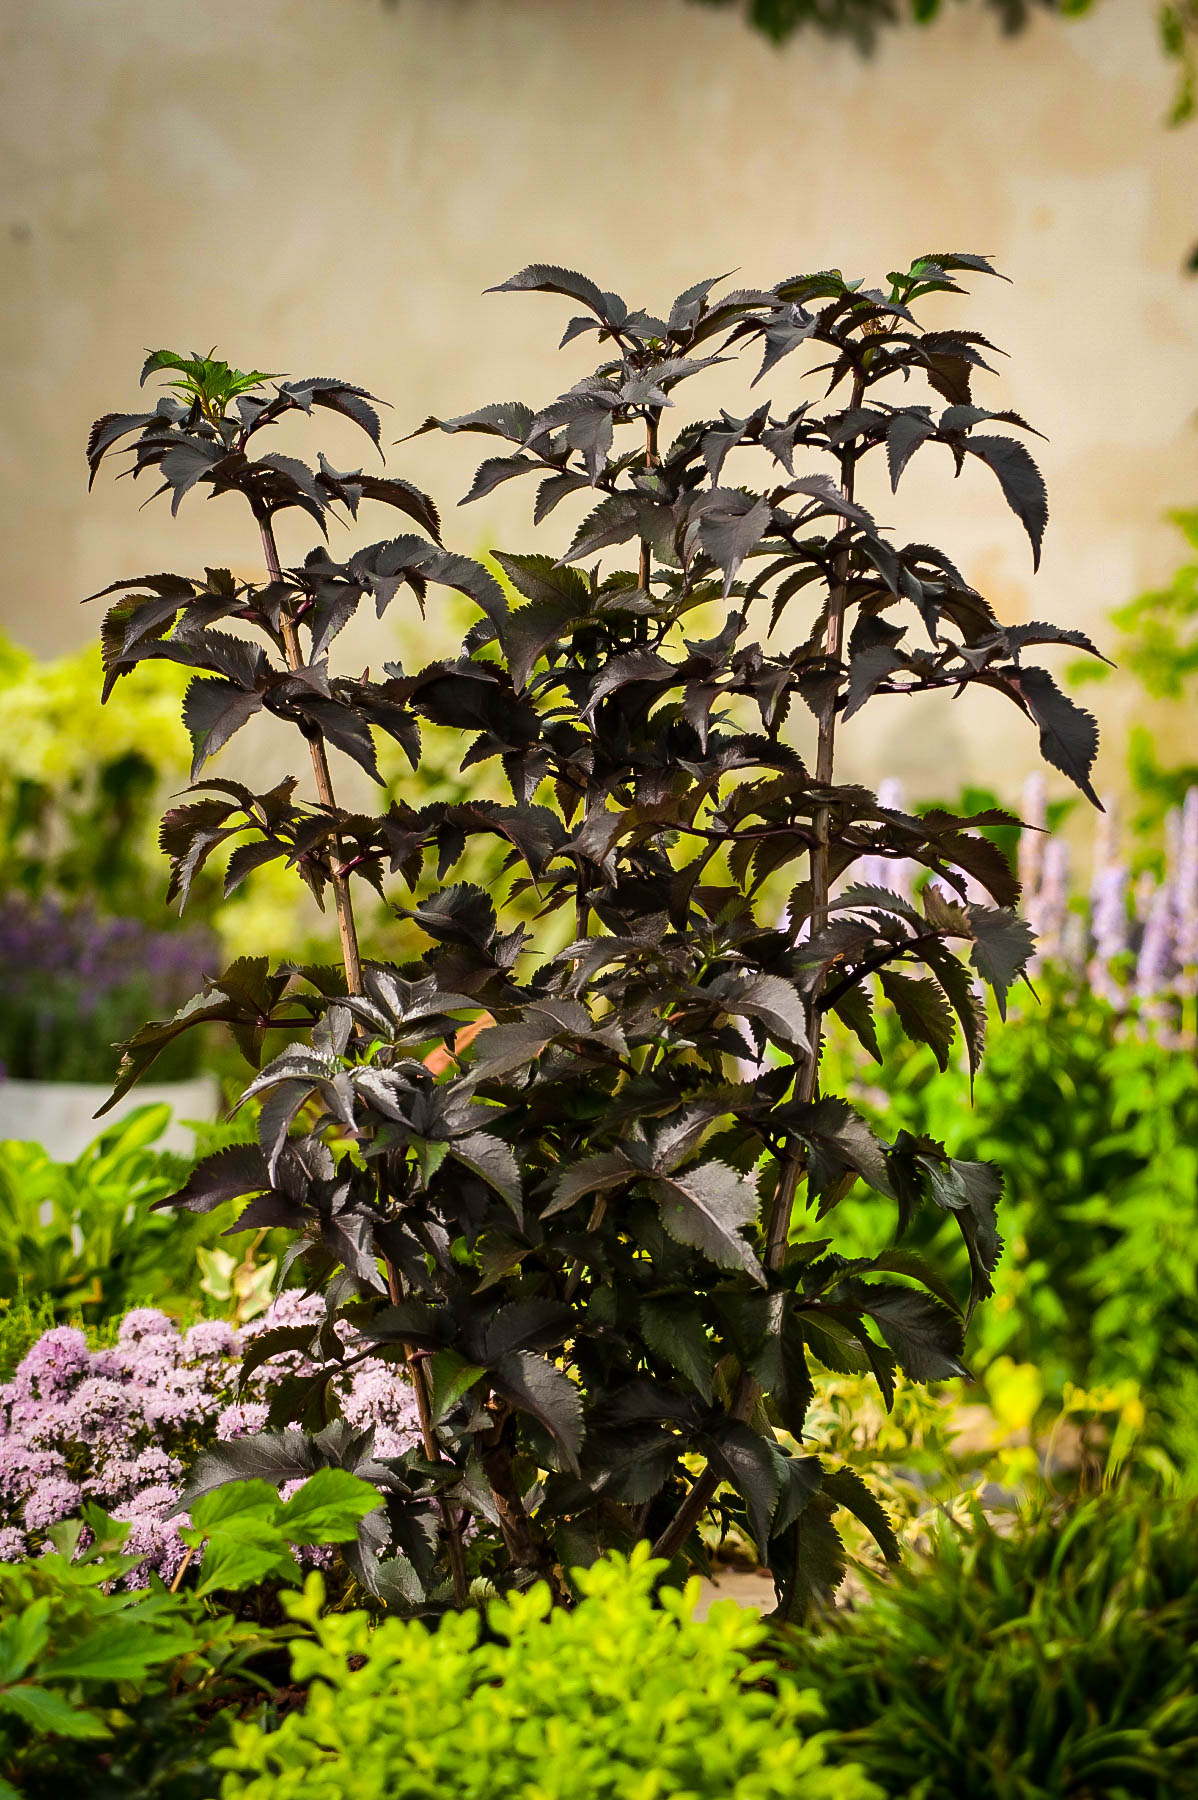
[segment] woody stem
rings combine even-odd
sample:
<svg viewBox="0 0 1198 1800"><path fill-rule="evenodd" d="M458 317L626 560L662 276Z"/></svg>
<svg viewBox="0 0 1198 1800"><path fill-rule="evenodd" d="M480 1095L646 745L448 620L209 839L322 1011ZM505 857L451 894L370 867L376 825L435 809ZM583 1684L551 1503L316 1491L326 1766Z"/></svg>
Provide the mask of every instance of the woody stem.
<svg viewBox="0 0 1198 1800"><path fill-rule="evenodd" d="M795 1193L802 1170L801 1151L789 1151L782 1168L767 1227L766 1264L771 1270L779 1267L785 1256ZM810 853L810 936L815 937L824 927L828 919L831 809L823 804L814 814L815 841ZM846 541L835 556L823 650L828 670L837 671L842 650L850 573L849 521L841 528ZM810 1104L816 1094L821 1040L821 1016L819 1005L822 982L815 981L807 1004L807 1030L809 1049L796 1079L795 1098L802 1105ZM831 787L834 773L839 682L830 683L818 715L816 782L822 787ZM850 506L854 499L856 454L850 445L840 455L840 494ZM864 384L860 370L855 374L850 409L860 407Z"/></svg>
<svg viewBox="0 0 1198 1800"><path fill-rule="evenodd" d="M339 840L336 857L331 875L343 962L348 992L354 995L362 994L361 959L348 875L342 867L343 859ZM323 734L317 726L305 726L304 734L308 743L319 804L335 813L336 803ZM294 672L305 666L296 623L285 606L281 612L281 630L288 667ZM282 584L284 580L271 521L268 515L259 519L262 542L270 581Z"/></svg>
<svg viewBox="0 0 1198 1800"><path fill-rule="evenodd" d="M415 1396L422 1441L428 1462L436 1464L446 1461L435 1433L428 1373L423 1360L415 1357L410 1346L404 1344L405 1363ZM469 1591L460 1527L448 1498L441 1497L439 1507L445 1532L456 1603L461 1607L467 1603ZM389 1293L393 1305L398 1305L403 1293L400 1275L388 1257L385 1261Z"/></svg>
<svg viewBox="0 0 1198 1800"><path fill-rule="evenodd" d="M796 1146L784 1155L767 1223L765 1262L770 1271L778 1269L785 1257L795 1196L804 1169L803 1154ZM673 1557L681 1548L711 1502L720 1480L710 1463L692 1485L681 1507L652 1548L654 1555ZM819 806L815 816L815 842L810 851L811 889L809 914L811 936L823 928L828 918L831 814L829 806ZM834 561L823 647L826 664L835 670L842 650L851 561L847 520L843 528L846 540ZM816 1092L820 1046L820 983L816 983L807 1006L807 1030L809 1048L796 1080L795 1097L801 1104L810 1104ZM821 787L831 786L834 770L838 683L827 693L818 716L816 779ZM742 1370L732 1396L730 1416L743 1422L750 1417L758 1399L757 1382ZM854 496L856 454L850 445L840 456L840 494L851 505ZM850 408L860 407L864 386L861 370L856 371Z"/></svg>

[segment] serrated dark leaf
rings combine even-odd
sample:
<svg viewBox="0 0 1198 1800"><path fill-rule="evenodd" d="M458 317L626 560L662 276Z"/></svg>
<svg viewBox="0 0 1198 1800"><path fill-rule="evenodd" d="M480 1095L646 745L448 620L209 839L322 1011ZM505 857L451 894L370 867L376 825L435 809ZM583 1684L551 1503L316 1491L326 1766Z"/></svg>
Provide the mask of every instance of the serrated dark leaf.
<svg viewBox="0 0 1198 1800"><path fill-rule="evenodd" d="M909 460L922 443L935 434L936 427L931 420L929 407L907 408L895 414L887 430L887 454L892 492L897 490L898 482Z"/></svg>
<svg viewBox="0 0 1198 1800"><path fill-rule="evenodd" d="M590 308L601 321L608 322L608 297L592 281L577 272L553 265L532 264L487 292L541 291L567 296Z"/></svg>
<svg viewBox="0 0 1198 1800"><path fill-rule="evenodd" d="M201 1214L209 1213L226 1201L261 1192L271 1185L266 1159L260 1149L253 1145L233 1145L209 1155L196 1164L183 1187L175 1193L154 1203L155 1208L169 1207Z"/></svg>
<svg viewBox="0 0 1198 1800"><path fill-rule="evenodd" d="M863 1310L873 1319L905 1374L916 1382L939 1381L969 1375L960 1359L963 1348L963 1335L960 1317L929 1294L879 1283L862 1283L860 1291Z"/></svg>
<svg viewBox="0 0 1198 1800"><path fill-rule="evenodd" d="M262 706L262 699L256 691L248 691L226 678L201 678L194 680L188 688L184 703L183 718L193 743L192 780L197 778L203 766Z"/></svg>
<svg viewBox="0 0 1198 1800"><path fill-rule="evenodd" d="M942 1071L946 1070L955 1033L952 1013L936 984L924 978L913 978L892 969L884 969L879 972L880 985L886 997L894 1007L904 1033L914 1040L928 1045Z"/></svg>
<svg viewBox="0 0 1198 1800"><path fill-rule="evenodd" d="M1101 806L1090 779L1090 774L1098 749L1098 728L1094 716L1064 694L1047 671L1036 666L1002 671L999 677L1001 683L1017 698L1039 727L1041 752L1047 761L1071 779L1094 805Z"/></svg>
<svg viewBox="0 0 1198 1800"><path fill-rule="evenodd" d="M478 1130L450 1141L448 1155L474 1172L503 1198L518 1218L522 1215L522 1187L519 1170L510 1147L492 1134Z"/></svg>
<svg viewBox="0 0 1198 1800"><path fill-rule="evenodd" d="M883 1193L889 1193L890 1187L883 1146L867 1123L846 1101L829 1096L809 1105L787 1108L783 1114L788 1131L806 1147L808 1192L814 1200L838 1189L846 1170L861 1175L871 1186Z"/></svg>
<svg viewBox="0 0 1198 1800"><path fill-rule="evenodd" d="M494 1371L494 1384L514 1406L533 1415L550 1432L562 1451L567 1464L576 1473L578 1468L578 1455L585 1435L581 1391L567 1376L544 1358L528 1351L517 1351L502 1358Z"/></svg>
<svg viewBox="0 0 1198 1800"><path fill-rule="evenodd" d="M743 1232L757 1220L759 1204L754 1177L740 1174L722 1163L712 1162L685 1171L655 1177L651 1184L663 1224L677 1242L702 1250L717 1267L743 1269L753 1280L764 1283L764 1276L755 1253Z"/></svg>
<svg viewBox="0 0 1198 1800"><path fill-rule="evenodd" d="M851 1512L870 1532L888 1563L894 1564L900 1560L901 1550L891 1522L884 1508L852 1466L845 1464L830 1472L825 1471L822 1485L824 1493L838 1505Z"/></svg>
<svg viewBox="0 0 1198 1800"><path fill-rule="evenodd" d="M696 1299L681 1295L668 1295L642 1300L640 1308L640 1326L646 1343L651 1351L692 1385L708 1404L713 1396L713 1379L717 1357L716 1347L705 1327L701 1308Z"/></svg>
<svg viewBox="0 0 1198 1800"><path fill-rule="evenodd" d="M755 501L736 490L715 489L711 498L724 497L728 503L704 511L699 523L699 538L705 552L724 572L723 594L727 597L743 560L755 547L769 528L772 508L765 499Z"/></svg>
<svg viewBox="0 0 1198 1800"><path fill-rule="evenodd" d="M993 988L1001 1016L1005 1019L1007 995L1012 984L1025 969L1035 949L1035 935L1029 923L1012 911L988 908L974 903L969 906L968 915L974 942L971 961L982 977Z"/></svg>
<svg viewBox="0 0 1198 1800"><path fill-rule="evenodd" d="M1041 548L1048 519L1047 493L1041 472L1025 446L1015 440L1003 437L971 436L964 440L964 449L987 463L996 476L1008 505L1023 525L1032 546L1034 567L1039 568Z"/></svg>
<svg viewBox="0 0 1198 1800"><path fill-rule="evenodd" d="M771 1523L774 1516L782 1486L782 1475L778 1458L770 1445L748 1424L729 1419L720 1422L710 1433L714 1461L725 1477L745 1501L751 1531L763 1560L767 1557Z"/></svg>

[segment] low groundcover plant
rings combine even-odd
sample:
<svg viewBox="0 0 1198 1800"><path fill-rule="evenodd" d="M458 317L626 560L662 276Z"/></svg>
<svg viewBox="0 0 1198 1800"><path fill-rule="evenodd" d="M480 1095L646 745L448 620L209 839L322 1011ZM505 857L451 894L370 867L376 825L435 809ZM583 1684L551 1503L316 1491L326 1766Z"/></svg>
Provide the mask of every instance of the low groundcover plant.
<svg viewBox="0 0 1198 1800"><path fill-rule="evenodd" d="M320 1468L286 1499L264 1483L232 1483L199 1501L184 1539L201 1564L201 1579L182 1592L168 1591L157 1578L135 1580L143 1559L129 1548L137 1528L85 1502L81 1516L54 1526L40 1556L0 1565L0 1800L53 1800L73 1786L93 1800L142 1800L168 1793L176 1800L209 1800L216 1787L207 1759L216 1738L243 1707L260 1711L266 1671L292 1629L261 1625L261 1594L244 1594L265 1580L298 1585L302 1574L295 1554L328 1555L327 1546L354 1540L362 1518L378 1508L376 1488L341 1469ZM227 1603L231 1593L245 1596L249 1613Z"/></svg>
<svg viewBox="0 0 1198 1800"><path fill-rule="evenodd" d="M206 1158L174 1200L197 1213L242 1200L244 1226L290 1228L325 1316L263 1336L260 1353L298 1349L318 1367L286 1393L297 1435L262 1434L219 1448L202 1461L189 1494L234 1477L292 1478L330 1449L350 1324L365 1355L408 1367L419 1412L421 1445L388 1462L389 1561L362 1565L396 1603L467 1597L472 1577L566 1589L561 1570L646 1538L662 1557L698 1553L700 1519L736 1519L773 1573L789 1613L836 1585L844 1561L832 1515L847 1506L895 1553L886 1514L855 1471L802 1449L814 1369L871 1371L888 1398L896 1367L920 1382L962 1375L966 1316L991 1289L1000 1171L905 1132L888 1142L819 1081L824 1021L834 1015L875 1055L874 989L944 1067L958 1030L975 1070L985 1029L978 979L1003 1003L1033 949L1006 856L979 832L1007 814L908 813L835 778L837 729L866 703L909 708L920 693L982 685L1012 701L1038 728L1042 753L1089 795L1097 729L1028 652L1045 643L1092 648L1082 634L1037 622L1005 627L944 553L924 543L893 544L865 505L864 472L884 462L892 487L928 447L992 473L1038 556L1048 512L1041 476L1023 444L992 426L1029 427L973 398L990 347L977 332L921 325L922 300L960 293L960 273L993 274L985 257L941 254L866 288L832 270L732 293L700 281L657 317L568 270L535 264L502 286L565 295L577 308L563 341L598 344L599 367L542 407L506 402L422 426L491 440L467 499L533 476L535 524L580 501L590 510L549 552L495 554L505 580L443 546L435 504L406 480L261 449L274 424L332 409L379 444L380 417L363 389L330 377L290 381L160 350L144 366L172 383L152 411L102 417L89 440L92 473L123 442L176 508L197 488L247 505L261 536L264 576L152 574L115 580L102 630L107 692L149 658L194 670L184 704L197 786L162 824L177 898L218 851L232 891L253 869L284 862L336 913L342 962L332 969L239 958L171 1019L151 1022L126 1044L118 1094L192 1026L223 1021L256 1071L244 1094L261 1102L258 1142ZM512 803L395 801L377 816L338 804L333 752L377 777L376 734L394 738L417 769L427 732L456 733L467 769L498 758ZM426 605L447 585L479 613L457 657L350 678L330 666L337 635L361 606ZM862 1175L891 1208L900 1234L925 1204L954 1218L968 1250L964 1289L903 1247L845 1260L824 1221ZM293 726L307 747L315 799L290 778L261 795L237 780L201 778L210 758L261 712ZM284 567L274 527L280 512L353 518L377 501L417 527L335 559L324 545ZM744 350L784 398L665 430L680 387ZM401 926L397 961L373 959L361 944L353 895L362 881L390 897ZM504 844L512 887L421 886L428 865L443 883L478 837ZM860 861L916 863L929 879L915 898L852 877ZM823 399L793 394L803 357L826 382ZM503 908L535 898L535 929Z"/></svg>
<svg viewBox="0 0 1198 1800"><path fill-rule="evenodd" d="M474 1610L444 1619L434 1634L420 1623L386 1620L375 1629L363 1612L322 1616L319 1576L288 1609L313 1630L293 1650L293 1677L309 1686L306 1706L269 1733L251 1725L236 1727L234 1748L216 1754L225 1800L284 1800L317 1793L325 1799L520 1800L534 1793L546 1800L663 1800L677 1794L715 1800L873 1800L880 1792L855 1767L827 1765L814 1698L758 1654L766 1632L754 1616L721 1601L701 1624L693 1618L699 1583L653 1597L653 1585L666 1565L649 1560L643 1546L626 1562L617 1556L574 1574L583 1598L574 1610L554 1609L547 1584L488 1605L484 1640Z"/></svg>
<svg viewBox="0 0 1198 1800"><path fill-rule="evenodd" d="M155 1202L175 1192L195 1160L163 1150L157 1142L171 1118L171 1107L160 1103L139 1108L106 1127L72 1162L61 1162L41 1144L26 1140L0 1141L0 1380L6 1379L35 1336L34 1317L42 1315L42 1328L58 1321L81 1322L90 1327L108 1325L150 1297L166 1312L177 1313L196 1297L197 1255L218 1231L219 1221L196 1219L181 1231L177 1213L154 1211ZM228 1126L197 1127L198 1142L227 1141ZM18 1348L23 1322L27 1341Z"/></svg>

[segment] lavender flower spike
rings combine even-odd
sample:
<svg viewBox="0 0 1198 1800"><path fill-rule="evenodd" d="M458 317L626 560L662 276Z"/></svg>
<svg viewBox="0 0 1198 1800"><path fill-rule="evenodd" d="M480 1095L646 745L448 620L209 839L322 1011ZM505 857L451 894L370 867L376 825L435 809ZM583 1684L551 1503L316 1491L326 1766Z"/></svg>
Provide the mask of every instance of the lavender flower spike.
<svg viewBox="0 0 1198 1800"><path fill-rule="evenodd" d="M1045 851L1052 840L1046 839L1044 832L1046 820L1046 793L1043 775L1036 771L1028 777L1023 787L1020 811L1025 828L1019 835L1017 872L1030 920L1030 903L1038 897L1044 878Z"/></svg>
<svg viewBox="0 0 1198 1800"><path fill-rule="evenodd" d="M1135 992L1141 1001L1151 1001L1166 991L1171 973L1174 934L1172 885L1165 879L1156 889L1149 906L1138 958L1135 979Z"/></svg>
<svg viewBox="0 0 1198 1800"><path fill-rule="evenodd" d="M1070 870L1069 847L1063 839L1051 836L1042 844L1038 887L1025 897L1024 913L1038 940L1032 966L1034 970L1066 958L1066 933L1069 920ZM1022 856L1023 837L1019 848Z"/></svg>
<svg viewBox="0 0 1198 1800"><path fill-rule="evenodd" d="M1191 787L1186 794L1182 810L1179 838L1175 887L1175 951L1178 968L1176 990L1181 997L1192 997L1198 993L1198 787Z"/></svg>
<svg viewBox="0 0 1198 1800"><path fill-rule="evenodd" d="M1122 863L1111 860L1101 871L1094 890L1092 920L1093 949L1087 970L1094 993L1121 1011L1126 1003L1126 993L1117 963L1130 950L1130 927L1128 909L1128 871Z"/></svg>

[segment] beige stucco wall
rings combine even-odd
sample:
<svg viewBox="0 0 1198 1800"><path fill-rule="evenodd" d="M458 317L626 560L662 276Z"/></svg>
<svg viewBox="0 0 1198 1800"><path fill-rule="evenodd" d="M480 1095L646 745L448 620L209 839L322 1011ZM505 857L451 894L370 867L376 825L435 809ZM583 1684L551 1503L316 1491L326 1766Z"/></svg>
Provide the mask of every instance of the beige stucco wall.
<svg viewBox="0 0 1198 1800"><path fill-rule="evenodd" d="M873 499L884 522L941 543L1013 619L1049 615L1102 632L1106 610L1170 568L1175 545L1159 514L1198 497L1192 417L1198 398L1198 287L1179 272L1198 227L1198 133L1162 128L1170 81L1155 44L1149 0L1108 0L1080 24L1041 20L1019 41L1003 43L979 5L963 6L932 31L896 33L873 63L811 37L777 52L727 14L664 0L106 0L3 0L0 400L0 626L43 653L76 644L95 624L77 599L119 573L226 561L253 570L253 537L230 503L140 513L131 485L103 479L89 501L81 446L93 415L132 404L143 346L218 347L241 366L348 376L394 402L394 431L498 397L544 398L583 371L586 353L551 354L565 309L543 297L479 297L482 289L533 258L575 264L639 302L659 306L695 278L738 266L754 282L829 263L873 275L928 249L992 251L1015 286L987 283L952 311L1011 351L1002 379L979 390L1026 412L1051 438L1039 449L1054 509L1041 574L1033 583L1027 545L980 467L952 486L948 461ZM948 704L849 729L847 765L865 770L879 748L924 790L984 775L994 750L1011 785L1034 758L1029 729L987 696L976 710L992 735L980 750ZM525 495L515 483L448 524L458 548L530 547ZM392 453L394 465L449 501L465 490L472 441L423 439ZM1118 782L1126 699L1100 697L1112 733L1101 778ZM316 433L332 456L358 454L334 424ZM307 548L306 527L288 525L288 552ZM779 404L795 391L789 373L773 384Z"/></svg>

